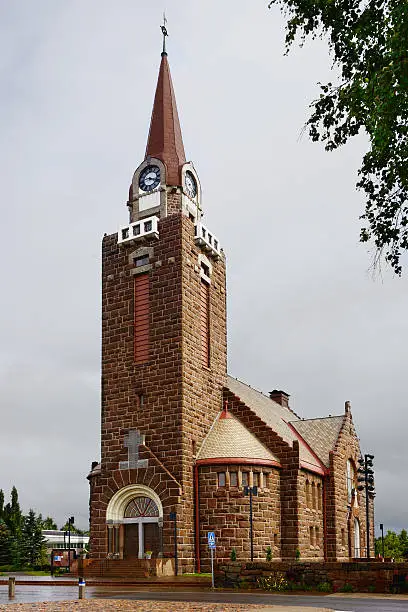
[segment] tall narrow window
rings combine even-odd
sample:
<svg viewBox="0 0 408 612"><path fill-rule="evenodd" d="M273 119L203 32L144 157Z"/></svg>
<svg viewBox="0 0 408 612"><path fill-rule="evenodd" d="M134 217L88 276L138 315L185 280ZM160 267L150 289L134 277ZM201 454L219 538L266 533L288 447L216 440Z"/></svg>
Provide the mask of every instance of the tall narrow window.
<svg viewBox="0 0 408 612"><path fill-rule="evenodd" d="M311 491L310 484L309 480L306 480L306 505L309 509L311 506Z"/></svg>
<svg viewBox="0 0 408 612"><path fill-rule="evenodd" d="M321 511L322 509L322 488L320 482L317 486L317 498L318 510Z"/></svg>
<svg viewBox="0 0 408 612"><path fill-rule="evenodd" d="M356 474L354 466L351 460L348 458L346 466L346 477L347 491L347 495L348 503L351 503L354 490L356 486Z"/></svg>
<svg viewBox="0 0 408 612"><path fill-rule="evenodd" d="M316 499L316 486L314 482L312 482L312 508L315 509L317 508Z"/></svg>
<svg viewBox="0 0 408 612"><path fill-rule="evenodd" d="M149 278L148 274L135 275L134 288L134 346L135 362L139 364L146 363L149 359Z"/></svg>
<svg viewBox="0 0 408 612"><path fill-rule="evenodd" d="M210 286L203 280L201 280L200 285L200 324L201 346L201 354L202 362L206 367L210 367L210 325L209 310Z"/></svg>
<svg viewBox="0 0 408 612"><path fill-rule="evenodd" d="M218 487L225 487L226 485L226 473L224 472L219 472L218 475Z"/></svg>

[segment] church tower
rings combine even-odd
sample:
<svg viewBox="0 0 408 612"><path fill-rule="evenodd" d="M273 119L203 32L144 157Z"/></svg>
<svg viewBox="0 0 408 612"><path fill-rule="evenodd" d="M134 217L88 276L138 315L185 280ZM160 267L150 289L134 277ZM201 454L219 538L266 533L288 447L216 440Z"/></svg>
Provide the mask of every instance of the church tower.
<svg viewBox="0 0 408 612"><path fill-rule="evenodd" d="M90 505L91 557L95 559L121 559L144 558L149 551L158 559L172 556L174 549L174 518L179 526L177 545L179 563L183 571L192 571L195 564L197 540L195 530L195 456L222 405L222 395L226 380L226 319L225 258L217 237L202 222L202 197L199 177L192 162L186 161L182 136L167 54L163 48L145 156L133 175L128 198L129 223L122 225L117 232L103 237L102 252L102 394L101 461L93 463L90 475Z"/></svg>

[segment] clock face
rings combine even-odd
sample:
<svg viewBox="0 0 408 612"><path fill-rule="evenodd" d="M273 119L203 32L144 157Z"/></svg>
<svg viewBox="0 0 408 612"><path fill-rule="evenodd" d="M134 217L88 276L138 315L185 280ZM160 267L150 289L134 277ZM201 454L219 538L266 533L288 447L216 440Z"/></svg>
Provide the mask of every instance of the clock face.
<svg viewBox="0 0 408 612"><path fill-rule="evenodd" d="M158 166L154 165L149 165L142 171L139 177L139 187L144 191L151 191L157 187L160 183L160 170Z"/></svg>
<svg viewBox="0 0 408 612"><path fill-rule="evenodd" d="M186 171L185 178L185 184L186 190L189 196L193 199L194 199L197 194L197 184L194 176L190 171Z"/></svg>

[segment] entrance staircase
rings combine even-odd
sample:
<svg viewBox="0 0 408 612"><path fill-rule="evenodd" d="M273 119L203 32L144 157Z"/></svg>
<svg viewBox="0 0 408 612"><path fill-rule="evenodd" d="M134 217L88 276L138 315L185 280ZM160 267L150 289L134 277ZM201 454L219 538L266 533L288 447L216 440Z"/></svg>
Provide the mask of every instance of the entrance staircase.
<svg viewBox="0 0 408 612"><path fill-rule="evenodd" d="M90 577L99 578L124 579L142 579L157 576L157 567L155 558L151 560L145 559L98 559L90 560L83 566L82 575L86 578Z"/></svg>

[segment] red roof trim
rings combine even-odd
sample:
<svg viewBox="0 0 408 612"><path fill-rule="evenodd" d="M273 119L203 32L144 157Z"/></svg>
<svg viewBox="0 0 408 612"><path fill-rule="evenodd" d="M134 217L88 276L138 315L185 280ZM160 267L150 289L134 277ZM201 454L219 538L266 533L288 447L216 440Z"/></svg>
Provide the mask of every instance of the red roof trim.
<svg viewBox="0 0 408 612"><path fill-rule="evenodd" d="M206 459L200 459L196 461L196 465L221 465L219 464L232 465L242 464L249 465L262 465L266 466L282 468L281 464L277 461L273 460L250 458L210 458Z"/></svg>
<svg viewBox="0 0 408 612"><path fill-rule="evenodd" d="M292 424L291 422L286 422L286 423L297 437L302 444L306 447L319 464L314 466L308 462L304 461L305 462L301 461L301 465L303 466L303 464L312 466L307 468L308 469L314 471L318 473L325 474L329 472L317 455Z"/></svg>
<svg viewBox="0 0 408 612"><path fill-rule="evenodd" d="M323 469L307 462L303 461L300 462L300 467L311 472L319 474L325 477L328 473L329 475L329 470L326 468Z"/></svg>

